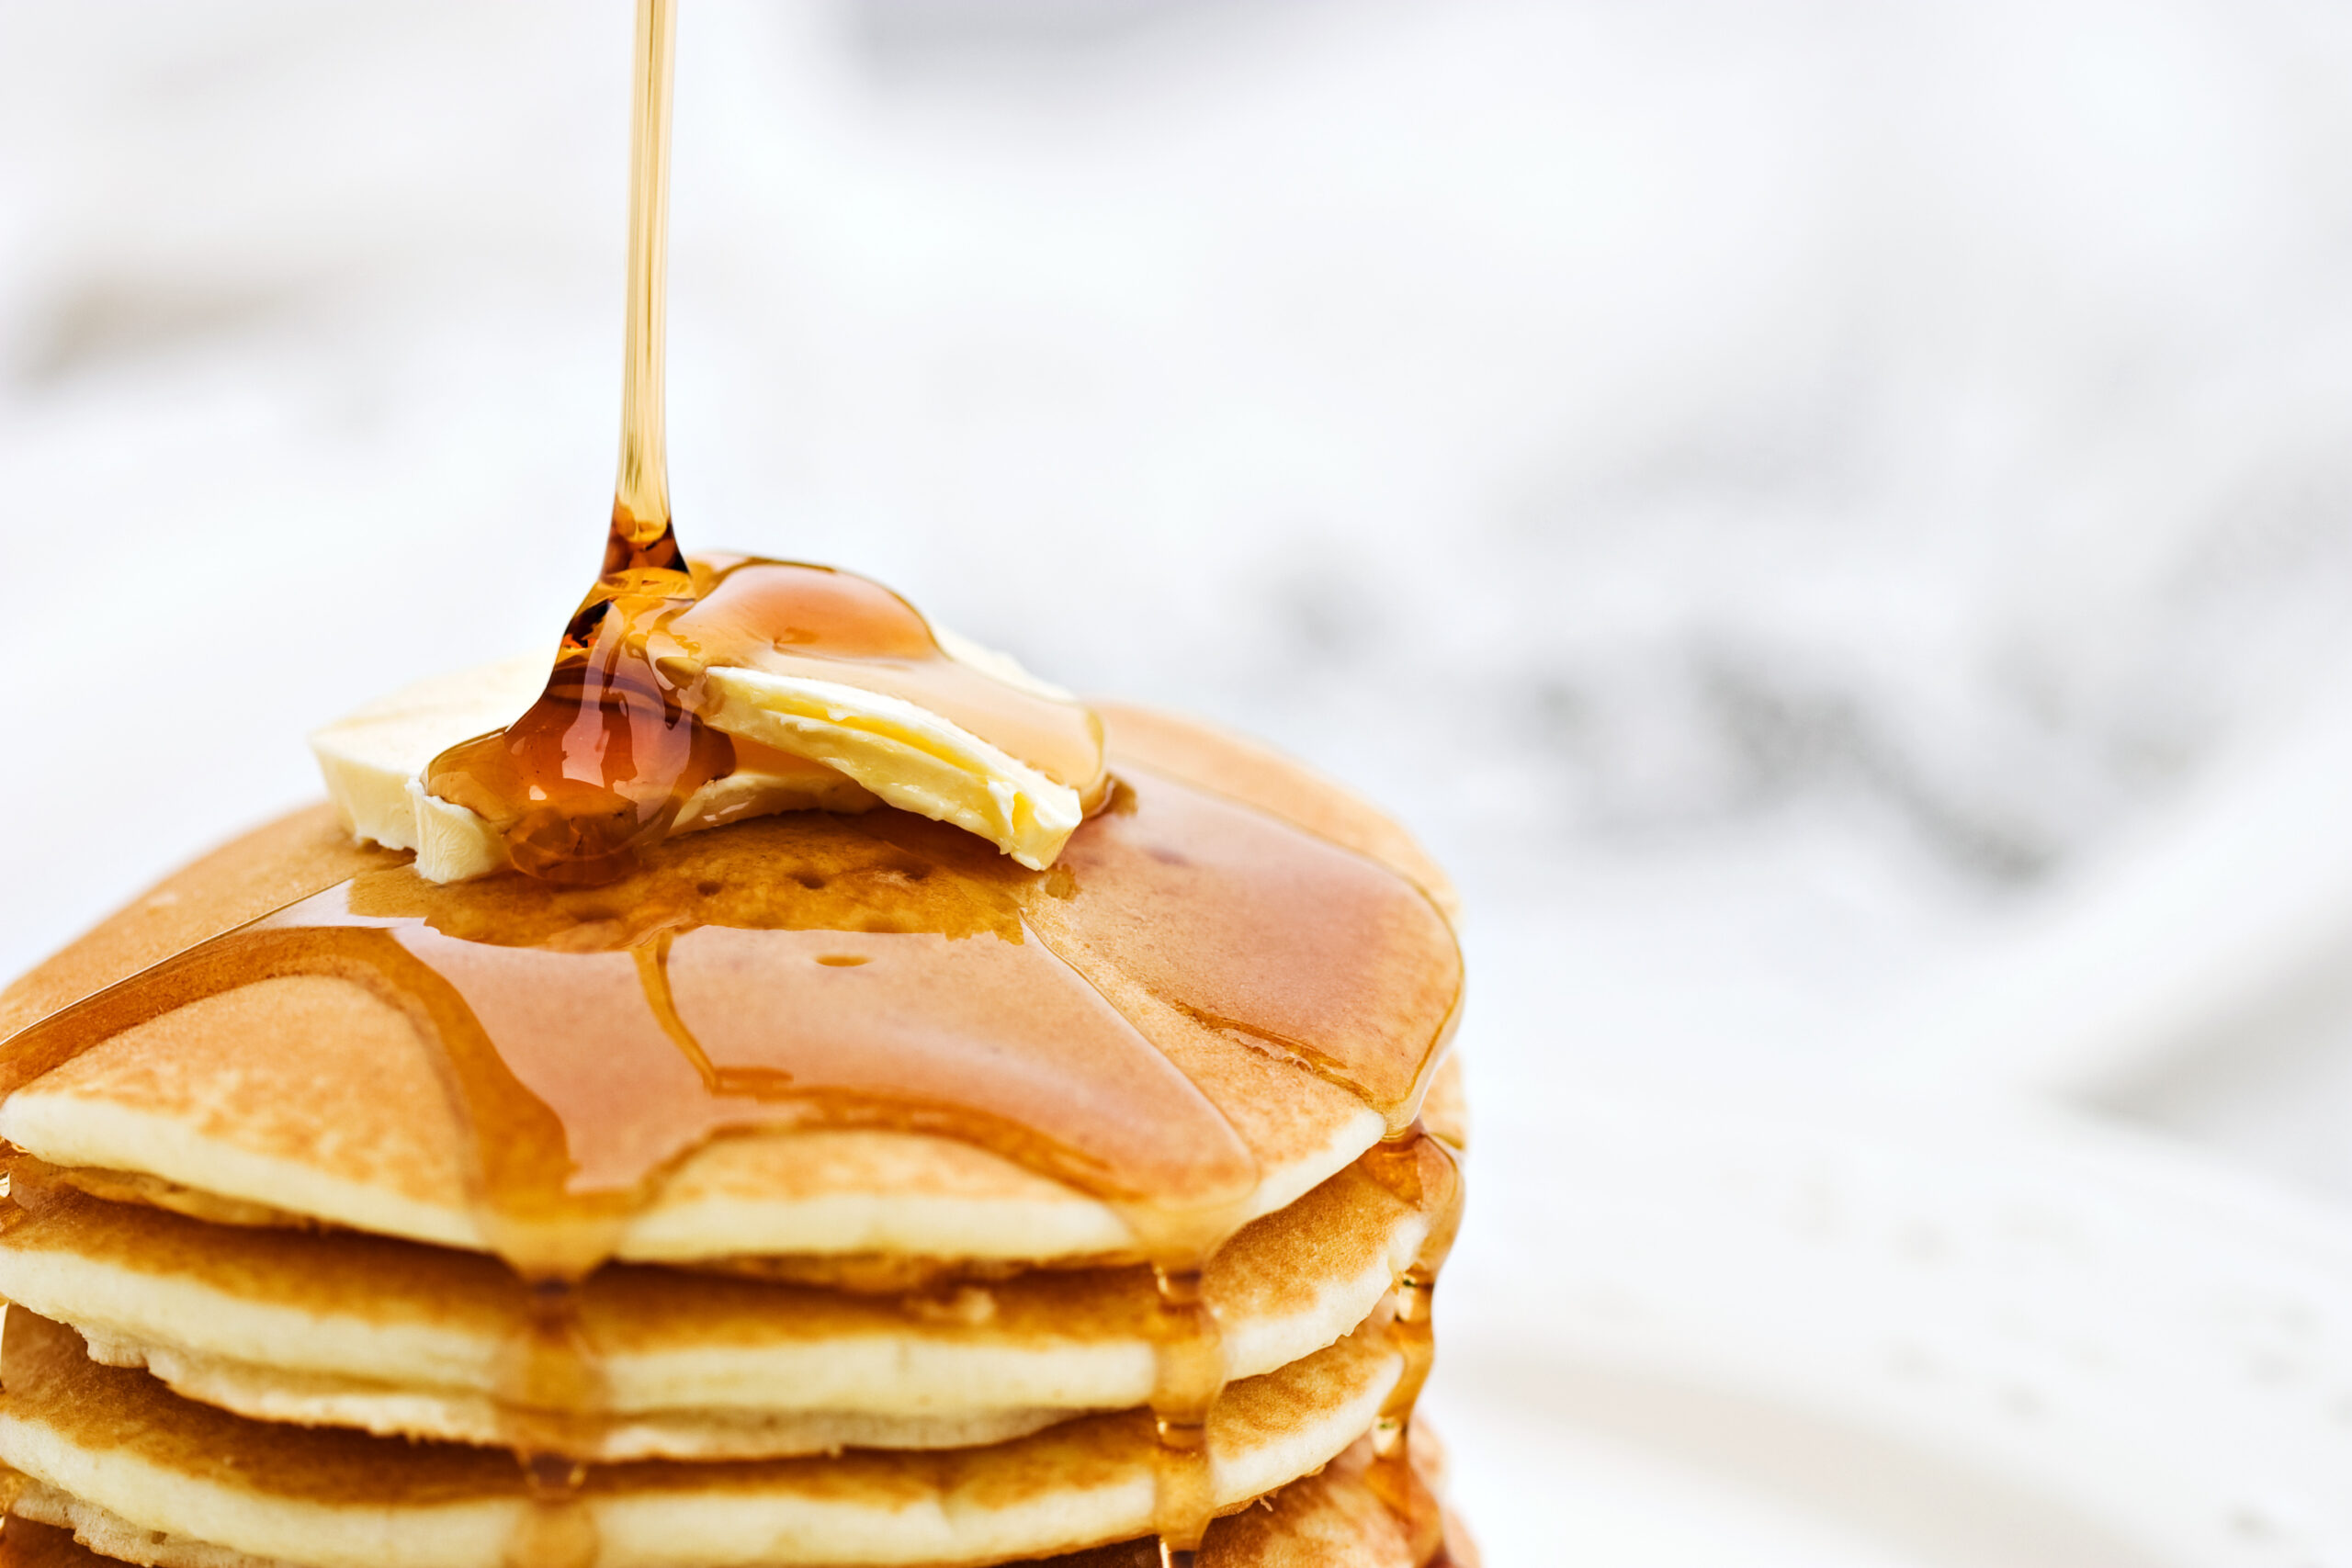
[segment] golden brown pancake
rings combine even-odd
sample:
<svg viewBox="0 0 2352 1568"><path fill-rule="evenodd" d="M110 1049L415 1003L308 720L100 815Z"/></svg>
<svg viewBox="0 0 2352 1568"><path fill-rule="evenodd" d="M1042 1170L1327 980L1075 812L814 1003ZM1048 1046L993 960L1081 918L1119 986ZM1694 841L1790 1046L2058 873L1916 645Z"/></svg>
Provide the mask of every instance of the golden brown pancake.
<svg viewBox="0 0 2352 1568"><path fill-rule="evenodd" d="M148 1375L89 1362L74 1331L12 1307L0 1376L0 1460L38 1484L32 1496L78 1499L143 1530L317 1568L497 1568L529 1515L522 1476L509 1457L492 1450L257 1423L177 1397ZM602 1568L707 1568L721 1563L979 1563L1069 1551L1140 1535L1150 1527L1155 1438L1145 1412L1085 1417L1010 1443L943 1454L850 1453L833 1459L688 1464L656 1461L592 1468L579 1497L600 1539ZM1209 1425L1217 1506L1239 1507L1331 1461L1369 1426L1398 1368L1384 1337L1368 1330L1277 1372L1233 1385Z"/></svg>
<svg viewBox="0 0 2352 1568"><path fill-rule="evenodd" d="M1231 1131L1256 1173L1227 1204L1235 1224L1276 1210L1344 1167L1383 1133L1383 1118L1341 1080L1353 1072L1390 1097L1414 1093L1459 999L1459 957L1426 863L1391 824L1295 766L1181 721L1114 711L1114 751L1147 803L1141 818L1119 804L1080 830L1053 874L1017 874L952 830L899 817L774 818L665 845L672 884L719 888L694 867L764 852L766 864L917 852L943 870L925 886L1008 889L1025 928L1083 976L1096 996L1163 1054L1180 1091L1118 1090L1168 1113L1194 1092ZM140 1177L158 1194L198 1194L449 1247L489 1247L474 1187L477 1153L435 1048L413 1019L379 991L334 972L260 979L129 1026L12 1092L0 1111L0 1134L51 1163ZM616 1238L620 1257L684 1261L741 1254L884 1254L1023 1260L1136 1256L1139 1214L968 1141L900 1129L807 1127L735 1131L689 1148ZM140 967L340 876L357 875L370 908L423 916L437 931L487 925L497 943L535 941L516 931L546 891L505 879L435 890L379 855L336 843L331 822L315 811L278 822L165 883L0 996L0 1030L16 1028L119 980L135 997ZM889 950L914 965L946 964L935 1008L985 979L967 961L1021 949L950 931L944 944ZM710 959L683 973L678 1007L706 1032L744 1014ZM1251 860L1318 842L1315 919L1290 918L1299 890L1257 874ZM1195 864L1160 840L1215 818L1203 844L1242 862ZM875 912L786 886L782 891L855 930ZM902 880L883 887L896 919L928 897ZM727 963L718 926L692 931ZM627 919L634 883L610 890ZM739 877L716 902L750 896Z"/></svg>
<svg viewBox="0 0 2352 1568"><path fill-rule="evenodd" d="M1222 1513L1200 1565L1408 1563L1436 1515L1416 1500L1399 1522L1403 1429L1426 1358L1428 1285L1459 1211L1453 1157L1436 1139L1371 1147L1411 1120L1460 1145L1459 1071L1442 1057L1461 997L1451 890L1396 825L1290 761L1186 720L1106 709L1119 784L1050 873L1027 873L953 829L893 812L775 817L668 842L610 887L424 884L398 857L350 847L314 812L275 823L164 884L0 997L0 1134L16 1145L24 1216L0 1236L0 1292L13 1297L0 1384L0 1461L29 1477L19 1517L74 1529L102 1553L168 1568L458 1568L517 1562L598 1565L1156 1563L1150 1531Z"/></svg>
<svg viewBox="0 0 2352 1568"><path fill-rule="evenodd" d="M581 1347L601 1369L608 1409L624 1421L583 1423L566 1450L586 1459L750 1457L856 1447L939 1448L999 1441L1082 1411L1127 1408L1148 1400L1155 1378L1159 1297L1146 1268L1034 1270L990 1281L943 1280L915 1292L876 1296L700 1271L624 1265L594 1275L578 1299ZM101 1201L40 1171L20 1171L15 1188L28 1214L0 1236L0 1296L77 1328L107 1365L148 1367L180 1393L254 1417L492 1444L502 1440L497 1407L531 1332L531 1292L503 1266L475 1255L362 1235L209 1224L145 1205ZM1324 1348L1371 1316L1422 1244L1435 1217L1351 1167L1295 1203L1249 1226L1214 1259L1203 1284L1220 1325L1228 1377L1265 1373Z"/></svg>
<svg viewBox="0 0 2352 1568"><path fill-rule="evenodd" d="M1411 1568L1410 1554L1396 1519L1363 1479L1369 1446L1359 1442L1322 1470L1212 1523L1202 1548L1198 1568ZM0 1568L105 1568L114 1558L148 1562L155 1568L281 1568L273 1561L207 1551L176 1538L161 1540L87 1505L71 1508L94 1543L112 1550L113 1558L100 1556L74 1540L66 1507L38 1498L33 1506L58 1519L53 1525L21 1516L10 1518L0 1534ZM1157 1542L1145 1538L1069 1553L1005 1564L1002 1568L1159 1568ZM1477 1556L1457 1524L1447 1534L1450 1568L1479 1568ZM1435 1450L1425 1428L1416 1433L1416 1455Z"/></svg>

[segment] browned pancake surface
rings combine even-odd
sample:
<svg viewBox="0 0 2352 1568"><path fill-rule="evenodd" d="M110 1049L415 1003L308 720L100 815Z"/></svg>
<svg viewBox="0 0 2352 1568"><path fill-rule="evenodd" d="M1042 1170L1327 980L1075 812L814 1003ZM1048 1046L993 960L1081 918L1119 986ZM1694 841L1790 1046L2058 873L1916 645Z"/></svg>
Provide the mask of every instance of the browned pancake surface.
<svg viewBox="0 0 2352 1568"><path fill-rule="evenodd" d="M0 1236L0 1253L67 1255L160 1281L196 1283L227 1297L367 1323L424 1323L502 1341L527 1330L531 1292L508 1269L488 1257L355 1233L214 1225L154 1208L105 1201L46 1176L22 1187L28 1215ZM1158 1294L1148 1268L1035 1269L968 1288L954 1281L912 1292L871 1296L703 1270L621 1264L602 1269L582 1287L578 1302L584 1343L598 1354L828 1341L877 1334L977 1343L1048 1343L1149 1337L1158 1315ZM1209 1264L1204 1290L1231 1326L1307 1308L1326 1282L1387 1268L1391 1232L1412 1213L1403 1201L1351 1167L1287 1208L1252 1223Z"/></svg>
<svg viewBox="0 0 2352 1568"><path fill-rule="evenodd" d="M232 1490L312 1505L410 1508L479 1499L521 1498L525 1483L512 1456L496 1450L264 1424L179 1398L145 1373L93 1363L74 1330L16 1308L9 1310L0 1375L0 1417L52 1434L72 1449ZM1138 1410L1072 1420L1029 1438L983 1449L922 1453L848 1452L834 1458L700 1463L655 1461L590 1468L582 1495L681 1493L710 1497L777 1493L888 1508L951 1496L956 1508L992 1509L1110 1483L1150 1467L1158 1445L1149 1412ZM1211 1441L1220 1453L1244 1448L1261 1433L1290 1434L1394 1380L1396 1362L1377 1329L1368 1329L1281 1371L1232 1385L1211 1416Z"/></svg>
<svg viewBox="0 0 2352 1568"><path fill-rule="evenodd" d="M748 897L828 900L863 897L856 876L815 889L696 876L700 861L756 841L786 860L873 838L883 858L911 852L947 874L910 882L876 862L889 906L809 915L820 926L899 931L907 921L950 935L943 953L964 954L956 920L989 919L989 887L1030 887L999 914L1030 926L1109 1001L1233 1132L1272 1185L1241 1217L1288 1200L1367 1143L1365 1102L1392 1107L1418 1090L1460 992L1459 952L1431 897L1448 897L1436 872L1392 823L1292 763L1182 720L1114 709L1114 754L1155 803L1140 815L1114 807L1080 831L1056 874L1029 883L965 834L896 814L848 823L804 812L665 845L667 883L734 903ZM277 1170L299 1169L321 1182L283 1197L300 1211L446 1245L482 1246L470 1208L477 1165L440 1052L402 1008L330 973L265 979L132 1026L37 1082L49 1119L11 1130L38 1149L51 1137L65 1163L137 1165L144 1124L166 1122L189 1144L158 1177L254 1204ZM261 831L180 874L12 988L0 1005L5 1028L322 884L356 874L354 905L453 933L478 928L497 945L529 942L536 905L554 896L505 880L434 890L382 855L338 844L329 819L314 810ZM700 1204L703 1230L622 1244L630 1257L710 1257L737 1223L753 1249L775 1250L754 1218L730 1219L728 1205L791 1203L847 1194L1069 1204L1069 1190L966 1143L855 1130L728 1132L673 1170L648 1216ZM726 1001L724 971L694 970L684 941L673 964L682 1012L719 1033L741 1021ZM1040 1236L1039 1258L1117 1248L1116 1234L1074 1220ZM1285 859L1309 832L1318 840L1313 918L1295 916ZM716 942L732 927L689 895L673 918ZM1021 932L963 938L976 953ZM616 1145L600 1135L573 1155L584 1161ZM1184 825L1204 812L1221 826L1194 835ZM639 897L631 881L608 891L618 906ZM70 1157L73 1127L97 1128ZM1018 1255L996 1240L980 1256Z"/></svg>

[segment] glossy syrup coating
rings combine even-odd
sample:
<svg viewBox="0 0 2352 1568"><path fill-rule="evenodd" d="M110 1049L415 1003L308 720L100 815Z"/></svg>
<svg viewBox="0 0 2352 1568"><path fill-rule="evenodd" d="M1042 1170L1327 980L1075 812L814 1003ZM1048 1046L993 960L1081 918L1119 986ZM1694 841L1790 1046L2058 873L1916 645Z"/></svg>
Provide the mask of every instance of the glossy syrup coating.
<svg viewBox="0 0 2352 1568"><path fill-rule="evenodd" d="M865 579L816 567L737 558L689 567L676 536L667 485L665 384L667 208L675 0L639 0L633 75L632 151L620 457L600 575L568 622L543 694L508 728L451 747L424 770L428 793L475 812L500 835L513 868L554 885L595 886L617 880L670 831L689 796L735 766L733 743L704 720L711 707L702 672L715 665L812 676L902 698L956 723L1096 804L1104 783L1102 725L1080 705L981 672L944 654L924 619L903 600Z"/></svg>
<svg viewBox="0 0 2352 1568"><path fill-rule="evenodd" d="M1100 800L1106 782L1102 723L1086 705L1030 684L1018 684L950 657L922 614L902 597L870 579L828 567L739 556L715 556L692 564L700 599L692 608L664 625L663 635L685 661L840 682L901 699L955 723L1080 794L1090 807Z"/></svg>
<svg viewBox="0 0 2352 1568"><path fill-rule="evenodd" d="M669 832L691 795L735 767L734 743L706 720L716 705L706 674L712 668L746 669L846 685L896 698L946 719L1098 806L1108 789L1102 722L1081 704L984 671L948 655L923 617L901 597L866 578L820 566L732 556L677 564L674 536L666 525L650 549L633 545L616 520L606 557L625 563L604 576L569 625L544 693L511 727L451 747L426 768L425 785L434 795L470 809L500 832L514 869L557 885L594 886L617 880Z"/></svg>
<svg viewBox="0 0 2352 1568"><path fill-rule="evenodd" d="M1148 1256L1181 1271L1220 1240L1258 1174L1247 1145L1106 987L1215 1026L1339 1084L1405 1130L1442 1053L1460 978L1450 928L1424 894L1384 868L1250 807L1130 761L1116 807L1081 827L1061 865L1032 873L956 829L897 812L774 817L662 844L623 880L597 888L552 887L513 876L437 887L387 857L322 887L38 1020L6 1043L0 1089L15 1089L100 1041L200 999L268 978L313 973L354 980L410 1016L436 1045L474 1147L483 1227L507 1258L532 1277L578 1277L609 1256L612 1228L648 1199L662 1173L714 1135L755 1127L888 1126L968 1140L1118 1206Z"/></svg>
<svg viewBox="0 0 2352 1568"><path fill-rule="evenodd" d="M195 1001L271 977L322 974L356 982L401 1009L434 1044L471 1141L481 1228L538 1290L501 1397L547 1506L534 1514L532 1561L555 1562L579 1524L558 1434L601 1405L597 1358L580 1342L575 1289L675 1163L713 1137L756 1127L888 1127L961 1138L1115 1204L1159 1272L1160 1530L1178 1562L1208 1523L1202 1429L1225 1380L1216 1316L1200 1303L1196 1281L1258 1179L1250 1147L1153 1039L1154 1016L1211 1026L1352 1092L1399 1133L1365 1167L1405 1196L1453 1169L1412 1120L1449 1035L1461 978L1450 928L1430 897L1385 866L1248 804L1125 759L1109 807L1080 828L1062 863L1044 873L1023 870L966 833L901 813L773 818L652 846L623 878L592 889L504 876L439 887L381 858L320 866L331 885L162 962L22 1031L0 1052L0 1088L14 1089L103 1040ZM1395 1330L1409 1361L1426 1365L1426 1318L1405 1296ZM1408 1401L1389 1412L1380 1469L1401 1483ZM1393 1488L1402 1518L1435 1517L1409 1483Z"/></svg>
<svg viewBox="0 0 2352 1568"><path fill-rule="evenodd" d="M453 746L428 767L424 784L435 795L471 809L500 831L514 868L539 879L565 885L596 885L624 874L640 851L664 836L693 791L732 769L735 755L727 738L701 724L687 706L688 691L654 659L661 628L695 604L694 588L666 519L650 543L634 538L627 520L616 513L607 548L605 571L568 624L543 694L507 728Z"/></svg>
<svg viewBox="0 0 2352 1568"><path fill-rule="evenodd" d="M732 767L732 749L690 716L675 681L654 664L649 641L664 623L692 604L695 592L673 531L666 474L665 355L668 185L675 0L638 0L632 77L631 165L620 454L612 512L599 577L567 625L548 684L534 705L507 729L454 747L427 769L427 788L478 812L504 838L510 864L530 875L559 884L594 885L623 874L641 849L665 835L692 790Z"/></svg>

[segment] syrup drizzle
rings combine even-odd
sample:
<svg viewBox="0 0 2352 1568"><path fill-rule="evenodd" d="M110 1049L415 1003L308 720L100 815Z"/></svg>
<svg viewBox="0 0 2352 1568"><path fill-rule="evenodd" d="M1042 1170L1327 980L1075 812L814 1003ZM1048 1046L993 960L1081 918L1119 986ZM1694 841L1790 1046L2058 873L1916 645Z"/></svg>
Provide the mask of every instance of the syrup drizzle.
<svg viewBox="0 0 2352 1568"><path fill-rule="evenodd" d="M499 833L514 868L555 885L594 886L614 881L673 829L695 791L735 770L735 743L707 720L718 703L705 675L715 665L842 682L907 700L957 724L1077 791L1091 810L1106 791L1102 724L1082 705L996 678L948 656L926 621L907 602L866 579L819 567L737 557L689 563L677 540L667 491L664 395L668 164L674 0L639 0L637 28L622 436L614 504L599 577L568 623L542 694L508 728L451 747L424 770L430 794L474 811Z"/></svg>
<svg viewBox="0 0 2352 1568"><path fill-rule="evenodd" d="M950 657L922 614L897 593L857 574L820 566L720 555L694 562L699 603L662 629L664 656L676 666L725 666L844 683L902 698L993 742L1051 778L1078 791L1089 810L1099 805L1108 788L1101 720L1081 704L1008 682Z"/></svg>
<svg viewBox="0 0 2352 1568"><path fill-rule="evenodd" d="M1366 1480L1406 1529L1415 1562L1427 1568L1446 1557L1444 1512L1412 1461L1409 1446L1414 1412L1435 1358L1431 1308L1438 1278L1459 1228L1464 1195L1458 1159L1448 1145L1416 1123L1407 1134L1386 1139L1363 1158L1362 1168L1402 1201L1433 1208L1432 1226L1414 1259L1399 1276L1391 1294L1390 1342L1404 1359L1404 1371L1385 1400L1374 1431L1374 1459Z"/></svg>
<svg viewBox="0 0 2352 1568"><path fill-rule="evenodd" d="M437 887L400 865L364 871L43 1018L0 1045L1 1094L141 1021L275 976L327 974L354 982L404 1012L432 1045L471 1148L477 1222L490 1246L540 1288L540 1310L509 1361L507 1439L525 1461L536 1501L516 1562L572 1563L586 1518L562 1481L604 1413L601 1375L573 1321L571 1286L605 1259L675 1163L717 1135L763 1127L888 1127L956 1137L1105 1200L1125 1216L1163 1283L1155 1416L1165 1425L1156 1520L1175 1553L1193 1549L1212 1513L1203 1431L1224 1375L1215 1321L1197 1295L1197 1271L1246 1214L1260 1175L1247 1144L1162 1047L1214 1015L1259 1050L1292 1049L1406 1130L1443 1049L1459 973L1450 930L1424 894L1372 862L1240 804L1123 759L1118 799L1081 828L1053 871L1029 872L962 830L901 813L786 814L655 845L619 882L590 889L503 877Z"/></svg>
<svg viewBox="0 0 2352 1568"><path fill-rule="evenodd" d="M668 163L674 0L639 0L637 12L622 438L614 506L599 577L566 626L542 696L508 728L459 745L435 761L426 780L434 793L472 807L501 830L514 867L542 880L580 886L609 881L669 829L693 789L732 768L734 756L726 738L694 720L677 678L656 662L651 643L663 626L693 605L696 592L673 527L667 491L663 393Z"/></svg>
<svg viewBox="0 0 2352 1568"><path fill-rule="evenodd" d="M1159 1447L1155 1458L1154 1530L1158 1538L1162 1568L1193 1568L1203 1537L1216 1510L1207 1424L1227 1382L1222 1337L1213 1310L1203 1297L1200 1261L1177 1269L1156 1263L1154 1272L1159 1303L1156 1373L1151 1403Z"/></svg>
<svg viewBox="0 0 2352 1568"><path fill-rule="evenodd" d="M605 1407L603 1366L584 1341L577 1281L560 1277L532 1280L526 1327L505 1349L498 1409L501 1438L523 1468L526 1508L504 1553L509 1568L594 1568L600 1544L595 1523L582 1500L588 1467L573 1456L582 1427L596 1420Z"/></svg>

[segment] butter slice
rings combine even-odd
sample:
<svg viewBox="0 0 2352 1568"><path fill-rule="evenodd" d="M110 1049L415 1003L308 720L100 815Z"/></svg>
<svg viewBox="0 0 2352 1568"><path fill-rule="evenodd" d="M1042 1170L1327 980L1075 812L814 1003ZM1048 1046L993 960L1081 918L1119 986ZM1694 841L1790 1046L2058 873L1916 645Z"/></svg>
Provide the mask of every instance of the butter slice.
<svg viewBox="0 0 2352 1568"><path fill-rule="evenodd" d="M673 832L695 831L789 809L861 812L880 801L971 830L1034 870L1050 865L1084 815L1079 795L971 732L910 702L841 683L781 676L748 669L707 670L707 722L737 742L737 768L688 797ZM361 708L310 738L331 798L355 837L417 853L417 874L435 883L462 881L494 872L507 864L503 840L491 825L469 809L428 794L422 774L447 748L509 724L536 699L548 675L544 655L522 657L419 682ZM950 656L1028 690L1054 693L1004 656L943 635Z"/></svg>
<svg viewBox="0 0 2352 1568"><path fill-rule="evenodd" d="M435 821L429 836L421 818L422 789L412 790L425 766L447 747L510 724L535 701L548 678L548 660L543 655L521 656L465 671L422 681L372 702L309 738L331 799L347 827L357 838L399 850L420 850L426 838L468 831L458 825ZM487 829L469 811L478 832ZM436 861L448 852L436 848Z"/></svg>
<svg viewBox="0 0 2352 1568"><path fill-rule="evenodd" d="M894 807L946 822L989 840L1022 864L1039 871L1050 865L1084 816L1080 795L977 735L911 702L842 683L724 666L706 671L712 701L706 717L727 734L825 764Z"/></svg>

